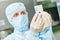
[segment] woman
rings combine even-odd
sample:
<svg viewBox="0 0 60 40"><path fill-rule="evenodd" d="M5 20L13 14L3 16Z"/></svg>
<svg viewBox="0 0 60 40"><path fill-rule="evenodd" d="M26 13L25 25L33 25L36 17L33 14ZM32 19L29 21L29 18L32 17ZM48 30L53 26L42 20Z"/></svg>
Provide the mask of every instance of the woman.
<svg viewBox="0 0 60 40"><path fill-rule="evenodd" d="M9 35L4 39L2 40L24 40L24 34L28 29L28 14L25 7L23 3L19 2L15 2L17 3L13 3L9 5L6 9L6 15L9 22L13 27L14 28L14 32L13 33Z"/></svg>

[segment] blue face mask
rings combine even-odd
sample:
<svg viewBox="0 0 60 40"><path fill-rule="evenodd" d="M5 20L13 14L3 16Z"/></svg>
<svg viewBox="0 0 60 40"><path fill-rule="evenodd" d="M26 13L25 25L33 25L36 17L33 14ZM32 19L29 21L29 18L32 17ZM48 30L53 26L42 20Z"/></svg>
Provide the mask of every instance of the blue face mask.
<svg viewBox="0 0 60 40"><path fill-rule="evenodd" d="M15 18L12 18L12 25L14 26L14 30L23 32L27 30L28 30L28 16L26 15L21 15Z"/></svg>

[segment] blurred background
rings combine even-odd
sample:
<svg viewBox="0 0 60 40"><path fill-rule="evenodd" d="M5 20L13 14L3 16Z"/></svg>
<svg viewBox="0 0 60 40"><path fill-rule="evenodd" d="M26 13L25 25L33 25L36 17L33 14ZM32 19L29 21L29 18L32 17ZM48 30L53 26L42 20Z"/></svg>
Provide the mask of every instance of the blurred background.
<svg viewBox="0 0 60 40"><path fill-rule="evenodd" d="M30 22L32 18L35 13L34 6L37 5L42 5L43 6L43 10L46 11L51 14L53 20L52 27L54 33L56 38L56 40L60 40L60 0L0 0L0 40L1 40L7 36L8 35L12 33L13 31L13 27L12 26L8 21L5 15L5 8L10 4L16 2L23 2L24 3L29 14L28 13L29 19Z"/></svg>

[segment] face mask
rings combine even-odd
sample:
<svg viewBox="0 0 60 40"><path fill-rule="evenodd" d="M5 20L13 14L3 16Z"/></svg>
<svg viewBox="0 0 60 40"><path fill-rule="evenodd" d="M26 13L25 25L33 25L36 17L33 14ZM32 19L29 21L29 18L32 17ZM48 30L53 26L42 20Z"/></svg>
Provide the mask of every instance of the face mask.
<svg viewBox="0 0 60 40"><path fill-rule="evenodd" d="M28 16L26 15L21 15L15 18L12 18L12 25L13 25L15 30L22 31L24 31L28 29Z"/></svg>

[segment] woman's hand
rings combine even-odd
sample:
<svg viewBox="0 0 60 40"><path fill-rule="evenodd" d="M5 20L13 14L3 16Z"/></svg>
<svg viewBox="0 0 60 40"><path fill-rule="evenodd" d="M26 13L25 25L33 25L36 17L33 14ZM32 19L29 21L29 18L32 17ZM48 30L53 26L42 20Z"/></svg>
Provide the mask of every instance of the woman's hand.
<svg viewBox="0 0 60 40"><path fill-rule="evenodd" d="M36 13L33 18L30 25L30 30L36 33L38 33L38 32L42 31L44 23L43 20L42 15L40 13Z"/></svg>
<svg viewBox="0 0 60 40"><path fill-rule="evenodd" d="M43 11L44 12L39 13L35 13L35 14L32 20L30 25L30 29L31 31L36 33L44 31L45 29L51 25L51 17L48 13Z"/></svg>

